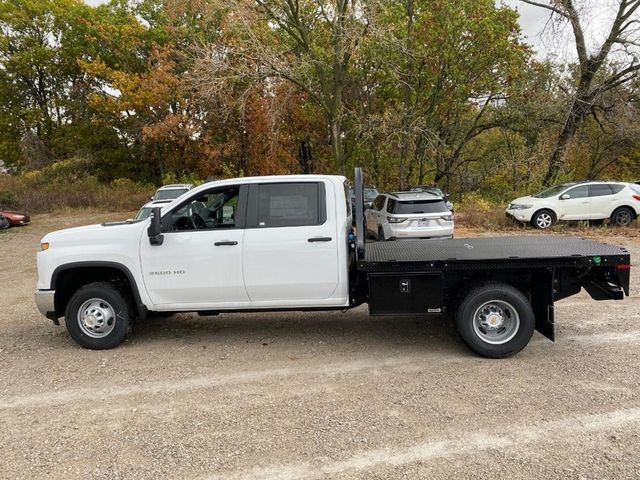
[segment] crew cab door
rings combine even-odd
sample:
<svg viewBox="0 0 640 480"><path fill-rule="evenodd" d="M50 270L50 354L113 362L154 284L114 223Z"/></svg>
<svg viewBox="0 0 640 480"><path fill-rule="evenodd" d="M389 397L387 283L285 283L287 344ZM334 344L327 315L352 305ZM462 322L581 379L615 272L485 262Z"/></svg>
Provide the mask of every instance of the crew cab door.
<svg viewBox="0 0 640 480"><path fill-rule="evenodd" d="M558 218L564 220L585 220L590 218L591 210L591 200L589 197L589 187L586 185L581 185L570 189L560 196L558 208Z"/></svg>
<svg viewBox="0 0 640 480"><path fill-rule="evenodd" d="M247 185L233 185L209 190L190 197L162 216L163 241L162 245L150 245L147 237L143 236L141 242L141 266L146 289L153 303L161 308L193 308L203 309L221 307L240 307L248 305L248 297L244 288L242 268L242 254L246 201L248 189Z"/></svg>
<svg viewBox="0 0 640 480"><path fill-rule="evenodd" d="M279 307L314 304L320 299L330 298L336 290L339 280L339 271L334 187L329 181L298 181L251 184L248 197L247 220L243 248L243 266L246 291L253 305Z"/></svg>

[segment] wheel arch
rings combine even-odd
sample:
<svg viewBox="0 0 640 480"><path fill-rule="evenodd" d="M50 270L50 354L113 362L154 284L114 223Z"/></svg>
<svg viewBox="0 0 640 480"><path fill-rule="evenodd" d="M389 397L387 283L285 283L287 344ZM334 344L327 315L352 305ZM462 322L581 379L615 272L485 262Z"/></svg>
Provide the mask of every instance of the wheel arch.
<svg viewBox="0 0 640 480"><path fill-rule="evenodd" d="M609 218L618 210L624 208L625 208L631 211L633 215L634 219L634 220L638 218L640 211L628 204L623 204L614 208L609 216Z"/></svg>
<svg viewBox="0 0 640 480"><path fill-rule="evenodd" d="M136 280L129 268L121 263L106 261L83 261L60 265L54 270L51 280L51 289L56 291L54 301L56 317L63 317L67 303L77 289L87 284L99 281L110 281L122 285L132 296L139 317L146 317L147 309L142 301Z"/></svg>

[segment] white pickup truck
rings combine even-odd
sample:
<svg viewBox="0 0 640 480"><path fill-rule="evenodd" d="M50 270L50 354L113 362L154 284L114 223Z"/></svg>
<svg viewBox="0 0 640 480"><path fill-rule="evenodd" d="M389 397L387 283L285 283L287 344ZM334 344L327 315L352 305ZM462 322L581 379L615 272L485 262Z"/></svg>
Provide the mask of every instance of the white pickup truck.
<svg viewBox="0 0 640 480"><path fill-rule="evenodd" d="M238 311L343 310L367 303L372 315L426 315L453 312L462 338L476 352L487 357L505 357L525 348L535 329L554 340L553 302L579 292L583 286L596 300L622 299L629 288L630 255L622 248L575 238L553 237L517 237L445 240L414 240L364 243L362 172L356 168L356 229L353 233L350 185L343 176L303 175L229 179L205 184L164 206L154 208L152 218L67 229L45 235L37 260L39 277L35 297L39 311L57 324L62 316L72 338L83 347L95 349L113 348L123 342L135 322L154 312L196 312L206 315Z"/></svg>

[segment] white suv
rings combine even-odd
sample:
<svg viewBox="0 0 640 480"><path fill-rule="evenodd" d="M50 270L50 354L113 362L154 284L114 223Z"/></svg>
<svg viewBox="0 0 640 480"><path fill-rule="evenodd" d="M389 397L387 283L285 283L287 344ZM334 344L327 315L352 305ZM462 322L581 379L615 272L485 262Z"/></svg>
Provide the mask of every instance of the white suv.
<svg viewBox="0 0 640 480"><path fill-rule="evenodd" d="M608 219L615 225L621 226L628 225L640 215L640 186L622 182L585 181L565 183L552 187L532 196L523 197L513 200L506 209L506 215L520 222L530 223L535 227L541 229L549 228L558 221L583 220L601 221Z"/></svg>
<svg viewBox="0 0 640 480"><path fill-rule="evenodd" d="M454 218L452 213L447 207L445 201L441 196L434 193L422 192L401 192L397 193L386 193L379 195L365 212L365 218L367 233L379 240L391 240L403 238L452 238L454 229Z"/></svg>

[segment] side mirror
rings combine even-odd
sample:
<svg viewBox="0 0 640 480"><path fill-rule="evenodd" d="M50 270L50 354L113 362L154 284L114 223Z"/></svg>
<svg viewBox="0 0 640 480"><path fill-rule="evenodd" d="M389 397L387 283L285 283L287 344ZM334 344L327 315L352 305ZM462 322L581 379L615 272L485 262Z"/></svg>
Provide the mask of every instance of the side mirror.
<svg viewBox="0 0 640 480"><path fill-rule="evenodd" d="M161 232L161 207L154 207L152 211L150 224L147 231L149 239L151 245L162 245L164 238Z"/></svg>
<svg viewBox="0 0 640 480"><path fill-rule="evenodd" d="M150 196L149 199L150 201L154 201L154 196Z"/></svg>
<svg viewBox="0 0 640 480"><path fill-rule="evenodd" d="M566 200L571 198L571 195L567 193L566 193L562 195L561 195L560 199L562 200Z"/></svg>

